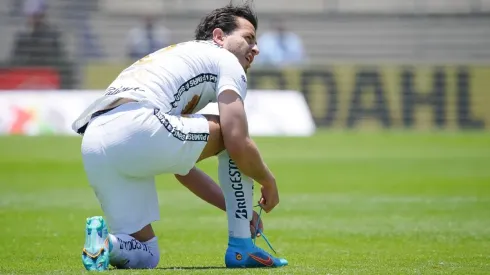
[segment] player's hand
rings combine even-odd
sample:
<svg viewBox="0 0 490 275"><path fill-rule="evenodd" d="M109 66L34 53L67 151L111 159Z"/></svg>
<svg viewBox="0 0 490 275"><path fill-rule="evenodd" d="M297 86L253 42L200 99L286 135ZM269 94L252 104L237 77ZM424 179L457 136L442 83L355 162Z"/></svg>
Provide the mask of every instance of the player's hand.
<svg viewBox="0 0 490 275"><path fill-rule="evenodd" d="M258 238L259 237L261 236L260 232L263 232L264 229L262 220L260 220L260 222L258 226L259 232L256 230L257 226L258 219L259 217L257 212L255 211L253 211L253 215L252 219L250 223L250 229L252 238L253 238L255 234Z"/></svg>
<svg viewBox="0 0 490 275"><path fill-rule="evenodd" d="M265 186L262 186L261 189L262 196L259 202L260 205L266 213L269 213L279 202L279 196L277 186L275 182L274 180L274 182Z"/></svg>

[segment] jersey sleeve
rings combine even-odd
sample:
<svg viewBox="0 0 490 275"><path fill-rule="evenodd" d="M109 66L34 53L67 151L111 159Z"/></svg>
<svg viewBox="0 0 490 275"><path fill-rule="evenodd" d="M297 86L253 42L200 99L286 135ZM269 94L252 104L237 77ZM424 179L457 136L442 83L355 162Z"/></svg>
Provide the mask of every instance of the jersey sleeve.
<svg viewBox="0 0 490 275"><path fill-rule="evenodd" d="M227 54L223 55L220 59L218 65L219 72L218 75L216 97L221 93L226 90L233 90L244 100L246 96L247 90L247 80L245 72L243 68L236 57L231 53L227 52Z"/></svg>

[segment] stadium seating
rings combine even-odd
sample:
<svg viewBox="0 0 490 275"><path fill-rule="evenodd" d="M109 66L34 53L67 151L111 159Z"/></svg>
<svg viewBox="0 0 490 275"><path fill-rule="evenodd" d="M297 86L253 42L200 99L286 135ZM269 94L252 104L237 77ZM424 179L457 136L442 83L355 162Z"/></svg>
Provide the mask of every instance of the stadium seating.
<svg viewBox="0 0 490 275"><path fill-rule="evenodd" d="M283 0L254 1L260 16L259 35L269 28L271 19L283 15L288 28L300 35L305 44L309 62L324 64L339 62L362 63L382 62L386 63L415 62L449 63L466 62L476 63L490 60L490 31L489 24L490 0L372 0L368 1L354 0L313 0L291 1L285 6ZM93 30L105 56L96 62L107 62L118 63L127 61L125 55L125 41L128 30L137 24L141 15L154 14L161 16L161 23L172 32L172 42L192 39L194 28L205 11L226 4L229 0L105 0L77 2L76 0L51 0L49 4L49 20L58 26L63 33L68 51L77 64L84 64L77 55L81 33L80 23L85 17ZM14 33L25 26L25 19L20 15L11 15L8 1L0 1L0 60L9 59Z"/></svg>

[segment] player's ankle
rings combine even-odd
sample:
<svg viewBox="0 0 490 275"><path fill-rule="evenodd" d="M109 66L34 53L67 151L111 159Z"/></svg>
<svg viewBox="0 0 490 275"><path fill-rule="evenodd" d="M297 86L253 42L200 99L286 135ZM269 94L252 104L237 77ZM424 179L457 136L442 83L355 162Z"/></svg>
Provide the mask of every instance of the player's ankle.
<svg viewBox="0 0 490 275"><path fill-rule="evenodd" d="M253 246L253 242L251 238L243 238L229 237L228 244L229 247L238 247L242 248L251 247Z"/></svg>

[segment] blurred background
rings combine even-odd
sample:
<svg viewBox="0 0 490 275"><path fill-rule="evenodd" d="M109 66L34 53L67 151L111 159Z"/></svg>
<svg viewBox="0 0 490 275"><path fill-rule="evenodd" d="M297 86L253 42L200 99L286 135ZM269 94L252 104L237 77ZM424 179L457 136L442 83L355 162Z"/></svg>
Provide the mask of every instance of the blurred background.
<svg viewBox="0 0 490 275"><path fill-rule="evenodd" d="M490 0L254 0L260 23L258 31L260 54L249 71L247 100L250 129L280 188L281 205L265 217L267 237L290 263L284 274L483 274L489 274L490 212L490 85ZM84 268L79 263L85 217L103 214L85 175L80 150L80 138L71 128L71 124L84 108L106 89L122 69L150 52L170 44L191 40L200 18L213 9L226 5L229 0L0 0L0 248L0 274L71 274ZM214 274L223 266L222 257L226 244L226 215L196 198L171 175L157 176L157 187L162 219L154 225L162 250L160 266L152 275L179 268ZM217 180L216 158L199 163L199 167ZM261 191L256 184L255 195L257 202Z"/></svg>
<svg viewBox="0 0 490 275"><path fill-rule="evenodd" d="M490 94L486 90L490 83L490 0L310 0L296 1L269 0L254 2L259 18L259 45L261 52L250 72L249 89L297 90L304 94L316 124L320 127L349 128L363 127L404 128L485 129L490 123L490 109L485 106L490 100ZM0 6L0 90L104 90L123 68L150 52L170 44L193 39L194 29L204 14L229 2L223 0L1 0Z"/></svg>

